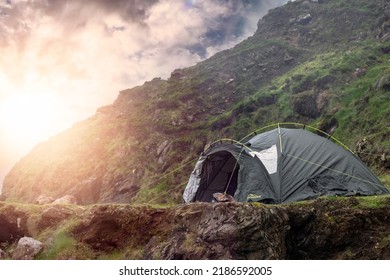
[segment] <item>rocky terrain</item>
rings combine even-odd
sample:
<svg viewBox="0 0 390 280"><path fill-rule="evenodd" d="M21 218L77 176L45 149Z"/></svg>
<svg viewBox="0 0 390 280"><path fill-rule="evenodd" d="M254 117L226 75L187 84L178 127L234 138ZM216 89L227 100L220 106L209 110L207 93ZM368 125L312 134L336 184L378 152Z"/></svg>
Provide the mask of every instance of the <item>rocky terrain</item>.
<svg viewBox="0 0 390 280"><path fill-rule="evenodd" d="M377 197L320 199L314 201L278 206L270 206L254 203L250 204L234 203L195 203L166 208L158 208L145 205L134 206L121 204L81 206L60 204L43 206L0 203L0 258L7 259L390 259L390 196Z"/></svg>
<svg viewBox="0 0 390 280"><path fill-rule="evenodd" d="M328 0L316 1L302 0L288 3L282 7L271 10L258 24L258 29L254 35L231 49L222 52L190 68L174 70L168 80L156 78L140 86L122 91L115 102L111 105L98 109L95 115L37 146L14 166L4 181L3 198L9 202L37 203L41 200L51 201L71 194L79 204L109 203L152 203L173 205L181 202L181 194L196 159L207 143L222 137L238 139L260 127L278 122L301 122L317 127L330 133L349 146L389 185L390 125L390 6L387 0Z"/></svg>

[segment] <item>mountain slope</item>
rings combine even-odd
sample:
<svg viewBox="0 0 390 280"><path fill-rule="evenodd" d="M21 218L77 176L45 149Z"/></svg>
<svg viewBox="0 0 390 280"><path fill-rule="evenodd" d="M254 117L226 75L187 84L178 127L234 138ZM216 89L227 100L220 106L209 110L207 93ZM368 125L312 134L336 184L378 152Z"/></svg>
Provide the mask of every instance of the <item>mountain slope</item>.
<svg viewBox="0 0 390 280"><path fill-rule="evenodd" d="M223 137L240 138L257 128L271 123L287 121L310 123L334 134L341 140L352 146L366 137L365 151L360 150L362 157L379 172L388 174L390 147L389 139L390 129L390 6L386 0L365 1L361 0L325 0L321 1L296 1L270 11L258 24L258 29L254 35L231 49L222 52L190 68L175 70L167 81L157 78L140 86L122 91L114 104L99 109L95 115L34 148L30 153L16 164L4 180L3 195L10 201L33 202L41 195L60 197L66 194L72 194L82 203L130 202L175 203L180 201L182 188L193 166L192 162L210 141Z"/></svg>

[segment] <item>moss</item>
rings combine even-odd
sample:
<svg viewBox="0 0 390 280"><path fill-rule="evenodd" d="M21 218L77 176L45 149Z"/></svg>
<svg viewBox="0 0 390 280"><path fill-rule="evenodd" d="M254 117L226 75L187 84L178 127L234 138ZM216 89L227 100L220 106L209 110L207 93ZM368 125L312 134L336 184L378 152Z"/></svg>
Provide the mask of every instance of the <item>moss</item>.
<svg viewBox="0 0 390 280"><path fill-rule="evenodd" d="M194 256L201 255L202 251L203 253L205 249L201 244L201 243L200 239L197 234L193 233L187 233L186 235L185 233L184 239L181 245L181 248L185 251L189 253Z"/></svg>
<svg viewBox="0 0 390 280"><path fill-rule="evenodd" d="M356 259L356 254L352 248L347 247L343 253L341 255L339 259L348 260L352 260Z"/></svg>
<svg viewBox="0 0 390 280"><path fill-rule="evenodd" d="M385 236L380 242L379 245L380 248L388 248L390 245L390 235Z"/></svg>
<svg viewBox="0 0 390 280"><path fill-rule="evenodd" d="M100 255L97 259L102 260L123 260L124 258L124 252L122 251L114 251L108 254L104 254Z"/></svg>

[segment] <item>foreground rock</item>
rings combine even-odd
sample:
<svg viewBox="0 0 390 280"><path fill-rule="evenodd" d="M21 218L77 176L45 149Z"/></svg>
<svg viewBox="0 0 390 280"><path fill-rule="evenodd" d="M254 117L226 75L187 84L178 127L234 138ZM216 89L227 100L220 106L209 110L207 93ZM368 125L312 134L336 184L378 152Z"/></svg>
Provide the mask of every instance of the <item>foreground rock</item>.
<svg viewBox="0 0 390 280"><path fill-rule="evenodd" d="M49 204L53 202L54 200L54 198L43 195L41 195L36 199L35 203L41 205L45 204Z"/></svg>
<svg viewBox="0 0 390 280"><path fill-rule="evenodd" d="M5 250L4 252L1 248L0 251L0 260L5 259L6 255Z"/></svg>
<svg viewBox="0 0 390 280"><path fill-rule="evenodd" d="M24 206L0 203L0 249L9 253L16 244L11 233L30 236L45 243L45 250L38 256L50 259L95 259L99 258L134 259L390 259L390 196L381 197L326 199L287 205L269 206L260 204L226 203L197 203L182 205L164 209L147 206L117 205L101 205L87 206L65 205ZM12 256L16 259L36 258L36 254L42 250L42 244L38 243L30 256L17 248ZM19 219L19 230L13 221Z"/></svg>
<svg viewBox="0 0 390 280"><path fill-rule="evenodd" d="M277 259L284 258L286 254L284 243L288 229L288 217L282 208L271 208L229 203L219 203L211 204L197 203L164 210L147 208L134 208L131 217L125 207L121 208L113 206L97 206L73 232L81 242L86 243L96 250L114 250L128 246L143 247L142 259L147 259Z"/></svg>
<svg viewBox="0 0 390 280"><path fill-rule="evenodd" d="M72 195L66 195L53 201L51 204L77 204L77 198Z"/></svg>
<svg viewBox="0 0 390 280"><path fill-rule="evenodd" d="M24 237L19 240L19 241L15 250L12 256L13 260L31 260L35 258L43 249L43 245L41 242L29 237Z"/></svg>

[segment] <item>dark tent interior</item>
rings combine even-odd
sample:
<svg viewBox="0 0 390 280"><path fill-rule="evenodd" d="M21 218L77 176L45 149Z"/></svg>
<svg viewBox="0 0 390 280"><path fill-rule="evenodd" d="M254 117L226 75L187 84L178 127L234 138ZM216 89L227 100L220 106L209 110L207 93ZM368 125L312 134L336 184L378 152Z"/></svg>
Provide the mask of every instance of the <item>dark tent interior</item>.
<svg viewBox="0 0 390 280"><path fill-rule="evenodd" d="M209 202L213 200L213 193L226 193L233 196L237 188L237 181L239 166L236 159L231 153L224 151L218 152L209 156L203 165L202 174L200 185L195 197L195 201Z"/></svg>

